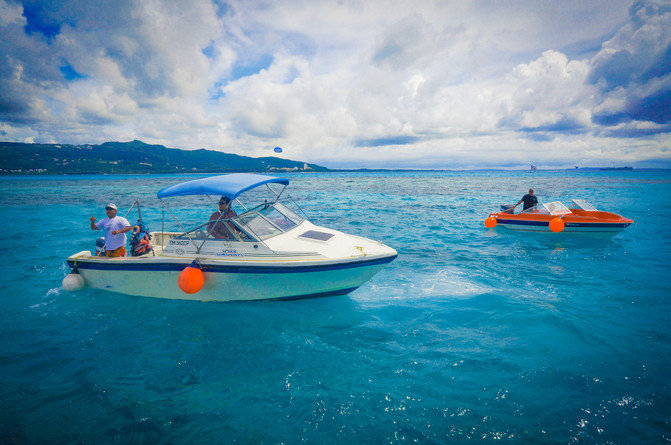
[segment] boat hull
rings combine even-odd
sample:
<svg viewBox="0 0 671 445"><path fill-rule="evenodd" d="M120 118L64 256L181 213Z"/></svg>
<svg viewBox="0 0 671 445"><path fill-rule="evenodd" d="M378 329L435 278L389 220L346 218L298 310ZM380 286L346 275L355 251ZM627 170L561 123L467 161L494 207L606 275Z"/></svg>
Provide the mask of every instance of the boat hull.
<svg viewBox="0 0 671 445"><path fill-rule="evenodd" d="M611 212L596 211L589 212L581 210L572 209L570 214L562 215L561 218L565 224L562 233L575 233L614 234L619 232L635 222L634 221ZM512 230L531 232L551 232L549 225L551 220L559 217L540 213L526 213L513 214L505 212L501 212L494 214L489 214L497 219L497 224Z"/></svg>
<svg viewBox="0 0 671 445"><path fill-rule="evenodd" d="M178 286L178 278L183 269L191 263L185 259L179 260L121 258L117 259L99 258L68 258L69 267L76 267L88 287L139 296L173 299L182 299L204 301L233 301L287 299L297 299L348 294L369 280L387 264L395 259L397 254L387 256L332 262L308 263L299 261L294 264L236 264L231 262L212 260L201 261L205 284L199 292L187 295Z"/></svg>
<svg viewBox="0 0 671 445"><path fill-rule="evenodd" d="M632 223L606 223L584 222L569 222L565 221L565 226L561 233L595 233L616 234L627 227ZM516 219L502 219L497 218L497 224L510 230L532 232L546 232L551 233L549 226L549 221L543 221Z"/></svg>

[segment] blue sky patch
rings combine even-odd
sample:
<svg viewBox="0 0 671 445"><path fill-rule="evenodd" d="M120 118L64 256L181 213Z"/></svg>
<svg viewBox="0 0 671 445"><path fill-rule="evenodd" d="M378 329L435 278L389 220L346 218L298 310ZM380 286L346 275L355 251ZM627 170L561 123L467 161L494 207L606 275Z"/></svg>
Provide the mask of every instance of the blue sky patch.
<svg viewBox="0 0 671 445"><path fill-rule="evenodd" d="M226 96L226 95L223 88L227 82L223 81L218 81L220 82L215 82L212 88L208 89L208 96L209 100L213 100L215 101L220 99Z"/></svg>
<svg viewBox="0 0 671 445"><path fill-rule="evenodd" d="M70 81L80 79L86 77L75 70L70 64L67 60L63 60L64 65L60 66L59 69L63 75L65 79Z"/></svg>
<svg viewBox="0 0 671 445"><path fill-rule="evenodd" d="M26 19L27 23L24 28L24 30L28 35L32 35L36 33L42 34L50 40L52 39L60 33L61 26L60 22L50 21L48 15L43 13L44 9L43 5L38 2L36 3L24 3L23 8L23 15Z"/></svg>
<svg viewBox="0 0 671 445"><path fill-rule="evenodd" d="M210 59L214 59L215 57L215 51L214 42L211 42L210 45L209 45L202 50L202 53Z"/></svg>
<svg viewBox="0 0 671 445"><path fill-rule="evenodd" d="M230 80L235 80L259 73L261 70L269 68L273 61L274 60L272 54L264 54L254 60L246 60L233 66L230 77Z"/></svg>

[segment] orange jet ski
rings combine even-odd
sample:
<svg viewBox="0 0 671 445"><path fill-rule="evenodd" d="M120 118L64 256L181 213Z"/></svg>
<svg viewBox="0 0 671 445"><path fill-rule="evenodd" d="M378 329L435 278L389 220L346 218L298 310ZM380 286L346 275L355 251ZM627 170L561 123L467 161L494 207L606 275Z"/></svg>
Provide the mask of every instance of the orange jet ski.
<svg viewBox="0 0 671 445"><path fill-rule="evenodd" d="M614 234L633 224L633 220L611 212L600 211L586 201L579 199L574 199L571 208L567 208L563 203L557 201L532 207L517 214L514 213L513 206L501 206L501 211L497 213L491 213L485 221L485 226L489 228L500 225L509 229L520 231L543 232L592 233L597 232Z"/></svg>

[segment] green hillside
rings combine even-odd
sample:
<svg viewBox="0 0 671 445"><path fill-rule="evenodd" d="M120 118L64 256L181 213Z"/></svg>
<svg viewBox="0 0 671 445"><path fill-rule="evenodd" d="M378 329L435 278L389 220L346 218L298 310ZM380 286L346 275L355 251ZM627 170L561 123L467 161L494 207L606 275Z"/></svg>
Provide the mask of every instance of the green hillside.
<svg viewBox="0 0 671 445"><path fill-rule="evenodd" d="M250 172L308 171L328 171L328 169L318 165L272 157L255 158L202 149L189 151L169 148L159 145L149 145L137 140L130 142L109 142L97 145L35 144L0 142L0 174L112 174L161 173L205 173Z"/></svg>

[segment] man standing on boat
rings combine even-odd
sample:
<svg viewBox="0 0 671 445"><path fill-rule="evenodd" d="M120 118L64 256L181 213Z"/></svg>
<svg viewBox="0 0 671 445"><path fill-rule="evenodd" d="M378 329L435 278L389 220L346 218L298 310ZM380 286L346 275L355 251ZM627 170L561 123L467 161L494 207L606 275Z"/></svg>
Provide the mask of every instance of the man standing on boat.
<svg viewBox="0 0 671 445"><path fill-rule="evenodd" d="M513 206L513 209L519 205L520 203L524 203L523 207L523 211L535 206L538 204L538 200L536 196L535 197L533 188L530 188L528 194L525 194L519 202Z"/></svg>
<svg viewBox="0 0 671 445"><path fill-rule="evenodd" d="M96 223L95 215L90 218L90 226L92 230L98 230L102 228L104 231L106 254L107 257L124 257L126 254L126 232L131 231L131 226L127 220L123 217L117 216L117 208L115 204L110 203L105 206L107 217Z"/></svg>
<svg viewBox="0 0 671 445"><path fill-rule="evenodd" d="M219 210L213 213L210 217L208 225L208 232L217 239L232 239L233 237L234 226L230 223L222 220L230 219L238 215L236 213L230 206L231 201L228 197L222 196L218 202Z"/></svg>

